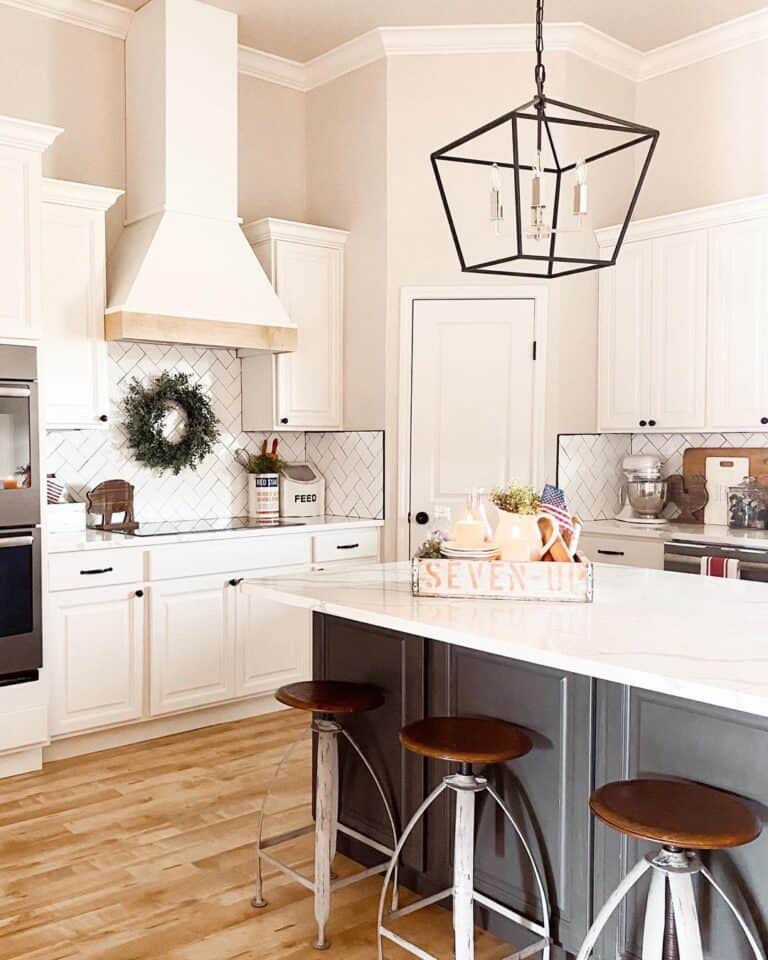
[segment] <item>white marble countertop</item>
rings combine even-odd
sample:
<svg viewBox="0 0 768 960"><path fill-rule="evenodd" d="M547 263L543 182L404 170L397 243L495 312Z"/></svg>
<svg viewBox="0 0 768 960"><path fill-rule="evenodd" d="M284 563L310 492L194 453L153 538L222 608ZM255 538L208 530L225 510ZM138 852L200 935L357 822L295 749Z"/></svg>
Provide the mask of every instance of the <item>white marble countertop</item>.
<svg viewBox="0 0 768 960"><path fill-rule="evenodd" d="M609 520L585 521L582 532L590 534L666 542L681 540L768 549L768 530L752 529L733 529L722 525L669 523L661 525L646 525L627 523L613 519Z"/></svg>
<svg viewBox="0 0 768 960"><path fill-rule="evenodd" d="M601 565L595 566L595 599L593 604L491 600L438 599L412 596L408 563L371 565L357 570L267 576L246 581L241 589L316 611L610 681L768 717L768 585L625 567Z"/></svg>
<svg viewBox="0 0 768 960"><path fill-rule="evenodd" d="M315 518L309 518L300 525L280 527L245 528L238 530L213 531L143 537L128 536L120 533L107 533L91 529L68 532L49 533L47 539L47 552L51 554L110 548L144 548L166 544L191 543L213 540L274 536L303 535L368 527L381 527L385 521L378 519L367 519L326 516Z"/></svg>

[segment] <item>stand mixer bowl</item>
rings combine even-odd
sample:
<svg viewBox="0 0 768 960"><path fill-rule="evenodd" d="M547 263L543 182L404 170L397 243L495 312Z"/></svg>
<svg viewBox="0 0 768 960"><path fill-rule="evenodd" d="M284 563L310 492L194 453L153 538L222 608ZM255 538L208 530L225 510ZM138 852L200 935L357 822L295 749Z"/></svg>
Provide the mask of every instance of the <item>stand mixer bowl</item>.
<svg viewBox="0 0 768 960"><path fill-rule="evenodd" d="M667 481L662 479L627 479L626 484L627 497L635 514L642 519L654 519L658 518L667 501Z"/></svg>

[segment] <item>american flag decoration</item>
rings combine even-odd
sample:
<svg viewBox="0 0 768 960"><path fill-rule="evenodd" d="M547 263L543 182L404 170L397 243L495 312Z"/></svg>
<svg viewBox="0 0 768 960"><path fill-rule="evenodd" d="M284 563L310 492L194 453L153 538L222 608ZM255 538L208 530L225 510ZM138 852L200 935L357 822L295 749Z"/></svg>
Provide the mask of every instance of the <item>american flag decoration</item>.
<svg viewBox="0 0 768 960"><path fill-rule="evenodd" d="M566 503L564 492L557 486L546 484L542 492L540 509L542 513L549 515L557 521L562 531L574 532L574 527L572 519Z"/></svg>

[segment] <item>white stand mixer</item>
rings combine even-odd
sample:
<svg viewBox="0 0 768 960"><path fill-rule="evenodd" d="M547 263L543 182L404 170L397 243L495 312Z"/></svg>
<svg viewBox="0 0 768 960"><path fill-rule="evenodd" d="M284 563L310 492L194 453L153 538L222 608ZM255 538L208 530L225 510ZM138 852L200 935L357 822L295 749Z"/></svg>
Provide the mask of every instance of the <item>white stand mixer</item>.
<svg viewBox="0 0 768 960"><path fill-rule="evenodd" d="M630 523L650 525L659 525L669 523L660 515L667 501L667 481L661 476L661 460L655 455L629 455L622 460L622 469L625 475L625 480L621 489L621 509L616 519Z"/></svg>

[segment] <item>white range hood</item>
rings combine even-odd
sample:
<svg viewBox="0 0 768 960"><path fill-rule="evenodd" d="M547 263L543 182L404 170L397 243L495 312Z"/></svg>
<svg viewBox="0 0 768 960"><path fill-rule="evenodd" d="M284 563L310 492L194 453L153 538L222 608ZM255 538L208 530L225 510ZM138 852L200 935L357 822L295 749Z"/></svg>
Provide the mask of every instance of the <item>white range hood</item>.
<svg viewBox="0 0 768 960"><path fill-rule="evenodd" d="M138 340L287 352L296 349L297 333L241 230L237 209L238 127L237 118L237 15L194 0L151 0L134 14L126 43L126 121L127 155L126 226L109 261L105 333L108 340ZM265 130L264 149L269 149L269 133Z"/></svg>

